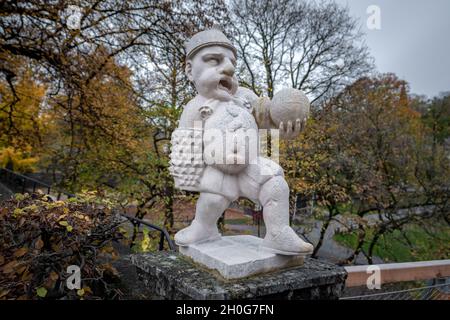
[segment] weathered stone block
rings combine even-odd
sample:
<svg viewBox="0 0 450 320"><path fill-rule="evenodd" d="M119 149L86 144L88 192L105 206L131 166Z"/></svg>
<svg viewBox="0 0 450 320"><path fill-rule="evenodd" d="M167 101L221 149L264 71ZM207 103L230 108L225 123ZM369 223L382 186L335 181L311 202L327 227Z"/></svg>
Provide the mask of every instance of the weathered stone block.
<svg viewBox="0 0 450 320"><path fill-rule="evenodd" d="M303 265L286 269L235 280L225 280L218 275L199 266L177 252L163 252L136 254L131 256L132 263L137 267L138 277L155 296L165 299L200 299L204 300L213 299L225 300L238 299L337 299L343 291L345 280L347 275L344 268L306 257Z"/></svg>

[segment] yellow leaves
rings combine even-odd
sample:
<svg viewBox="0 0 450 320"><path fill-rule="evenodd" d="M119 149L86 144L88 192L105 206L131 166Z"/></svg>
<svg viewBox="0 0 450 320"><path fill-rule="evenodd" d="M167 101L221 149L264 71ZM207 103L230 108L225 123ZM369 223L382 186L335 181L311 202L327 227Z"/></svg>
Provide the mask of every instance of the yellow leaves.
<svg viewBox="0 0 450 320"><path fill-rule="evenodd" d="M37 212L39 208L36 204L33 204L29 206L23 208L22 210L25 211Z"/></svg>
<svg viewBox="0 0 450 320"><path fill-rule="evenodd" d="M32 172L35 170L35 166L38 160L38 158L30 156L30 152L25 152L19 149L15 149L14 147L8 147L6 148L0 149L0 166L5 168L8 163L12 163L13 170L17 172Z"/></svg>
<svg viewBox="0 0 450 320"><path fill-rule="evenodd" d="M67 221L59 221L59 225L67 227L69 225Z"/></svg>
<svg viewBox="0 0 450 320"><path fill-rule="evenodd" d="M13 217L16 218L23 213L23 210L19 208L15 208L13 212Z"/></svg>
<svg viewBox="0 0 450 320"><path fill-rule="evenodd" d="M140 245L141 246L141 250L145 252L149 250L150 248L151 243L150 242L150 238L148 234L148 230L144 229L143 234L143 238Z"/></svg>
<svg viewBox="0 0 450 320"><path fill-rule="evenodd" d="M55 208L56 208L60 207L65 206L65 202L63 201L54 201L56 202L51 202L45 203L45 208L48 210Z"/></svg>
<svg viewBox="0 0 450 320"><path fill-rule="evenodd" d="M80 220L82 220L88 222L88 223L92 221L91 220L89 216L81 213L80 212L76 212L71 215Z"/></svg>
<svg viewBox="0 0 450 320"><path fill-rule="evenodd" d="M77 290L77 295L81 298L79 299L83 299L86 295L92 295L92 289L88 286L83 286L82 288Z"/></svg>
<svg viewBox="0 0 450 320"><path fill-rule="evenodd" d="M14 199L20 202L21 201L22 201L28 198L29 196L29 194L27 193L23 194L19 193L17 193L14 195Z"/></svg>
<svg viewBox="0 0 450 320"><path fill-rule="evenodd" d="M59 221L59 223L61 226L65 226L67 231L70 232L73 230L73 227L70 225L69 224L67 221Z"/></svg>
<svg viewBox="0 0 450 320"><path fill-rule="evenodd" d="M85 293L84 289L82 288L77 290L77 295L81 297L83 297Z"/></svg>

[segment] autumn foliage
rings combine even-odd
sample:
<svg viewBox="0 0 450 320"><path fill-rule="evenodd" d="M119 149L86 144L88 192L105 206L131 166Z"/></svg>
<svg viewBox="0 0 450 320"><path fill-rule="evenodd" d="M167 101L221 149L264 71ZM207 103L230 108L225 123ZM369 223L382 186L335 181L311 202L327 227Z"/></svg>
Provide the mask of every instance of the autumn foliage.
<svg viewBox="0 0 450 320"><path fill-rule="evenodd" d="M118 298L118 292L114 285L117 279L117 272L108 262L117 255L111 245L113 240L121 237L116 228L117 220L111 209L103 204L94 203L86 198L72 199L65 201L53 201L46 195L27 195L18 194L12 199L4 202L0 212L0 299L73 299ZM79 290L69 290L65 282L71 274L66 271L69 265L79 266L81 270L82 286Z"/></svg>

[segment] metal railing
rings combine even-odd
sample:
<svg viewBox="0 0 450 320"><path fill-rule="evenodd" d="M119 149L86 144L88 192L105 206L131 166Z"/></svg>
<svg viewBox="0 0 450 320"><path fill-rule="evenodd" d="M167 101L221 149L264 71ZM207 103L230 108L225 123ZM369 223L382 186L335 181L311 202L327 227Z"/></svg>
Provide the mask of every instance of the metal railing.
<svg viewBox="0 0 450 320"><path fill-rule="evenodd" d="M439 284L415 288L400 290L395 290L386 292L349 296L345 297L341 297L340 300L450 300L450 284L445 283L443 284Z"/></svg>
<svg viewBox="0 0 450 320"><path fill-rule="evenodd" d="M65 195L69 198L75 198L76 195L63 191L57 189L43 182L5 168L0 168L0 180L11 187L11 185L25 193L29 188L33 193L40 187L44 189L44 193L51 196L52 187L56 192L56 199L60 201L61 195ZM140 227L140 225L144 225L151 229L160 233L159 249L160 251L164 250L164 240L167 241L169 249L173 251L177 249L176 248L166 229L150 223L150 222L144 220L129 216L121 212L120 215L126 218L131 223Z"/></svg>
<svg viewBox="0 0 450 320"><path fill-rule="evenodd" d="M164 240L166 240L171 251L175 251L177 249L176 248L166 229L152 224L144 220L126 215L126 214L121 213L121 217L122 216L128 219L131 223L135 224L139 227L141 224L146 226L153 230L161 232L160 233L159 248L159 252L164 250Z"/></svg>
<svg viewBox="0 0 450 320"><path fill-rule="evenodd" d="M57 200L60 200L62 195L66 195L69 199L75 197L75 195L64 191L59 190L55 188L50 185L43 182L27 176L21 174L5 168L0 168L0 179L8 185L18 189L21 193L25 193L29 190L26 188L30 188L29 191L34 193L40 187L45 190L45 194L51 195L52 190L55 190L55 196Z"/></svg>

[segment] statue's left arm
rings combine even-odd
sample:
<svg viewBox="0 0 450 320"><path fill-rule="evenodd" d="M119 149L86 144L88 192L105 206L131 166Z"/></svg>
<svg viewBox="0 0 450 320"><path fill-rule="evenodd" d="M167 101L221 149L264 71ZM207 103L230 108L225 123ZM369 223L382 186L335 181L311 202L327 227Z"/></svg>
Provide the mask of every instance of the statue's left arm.
<svg viewBox="0 0 450 320"><path fill-rule="evenodd" d="M279 129L281 139L288 139L286 140L295 139L304 128L306 123L306 118L302 119L298 118L284 122L282 120L277 126L270 116L270 108L273 108L272 101L267 97L258 97L254 92L247 88L239 87L237 94L238 97L247 101L252 107L252 113L257 123L259 129ZM287 108L290 106L277 106Z"/></svg>

